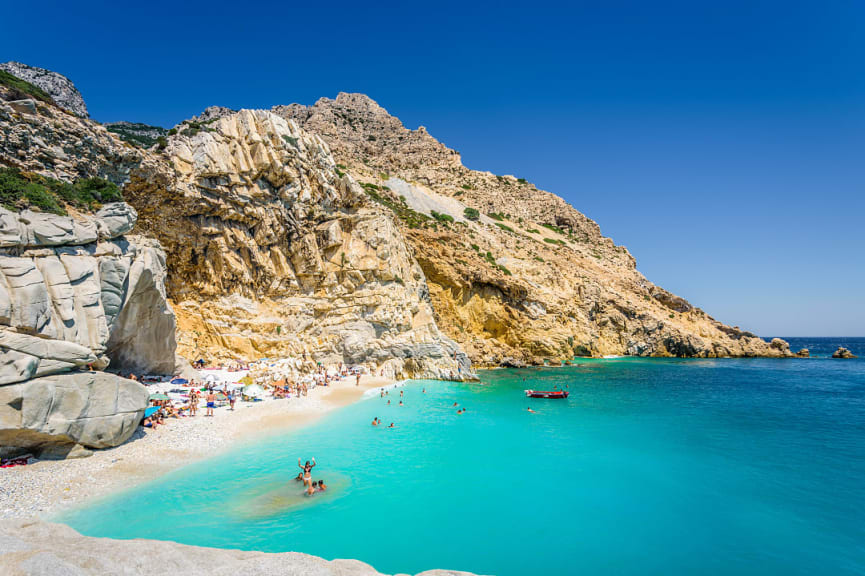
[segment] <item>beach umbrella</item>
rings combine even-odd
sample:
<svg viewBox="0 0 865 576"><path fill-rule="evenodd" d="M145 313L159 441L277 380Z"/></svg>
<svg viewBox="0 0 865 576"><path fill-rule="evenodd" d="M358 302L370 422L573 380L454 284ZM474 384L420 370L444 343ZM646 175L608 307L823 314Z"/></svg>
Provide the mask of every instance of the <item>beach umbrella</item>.
<svg viewBox="0 0 865 576"><path fill-rule="evenodd" d="M159 407L150 407L145 410L144 414L144 418L148 418L149 417L160 409Z"/></svg>
<svg viewBox="0 0 865 576"><path fill-rule="evenodd" d="M166 394L160 393L150 394L149 400L154 401L168 400L169 398Z"/></svg>
<svg viewBox="0 0 865 576"><path fill-rule="evenodd" d="M257 384L251 384L242 389L242 394L247 397L260 398L264 397L265 391L263 387Z"/></svg>
<svg viewBox="0 0 865 576"><path fill-rule="evenodd" d="M179 385L183 385L188 384L189 380L182 378L176 378L170 381L171 384Z"/></svg>

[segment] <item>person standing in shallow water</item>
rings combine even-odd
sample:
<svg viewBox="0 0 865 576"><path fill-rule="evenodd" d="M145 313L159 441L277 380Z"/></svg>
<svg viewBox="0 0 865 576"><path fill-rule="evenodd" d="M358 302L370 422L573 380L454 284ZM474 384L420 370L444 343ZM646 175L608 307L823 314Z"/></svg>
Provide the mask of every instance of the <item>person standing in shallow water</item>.
<svg viewBox="0 0 865 576"><path fill-rule="evenodd" d="M303 479L304 485L308 485L311 486L311 469L316 466L316 462L313 456L311 465L309 460L303 465L301 465L301 460L302 459L298 458L298 465L303 471Z"/></svg>

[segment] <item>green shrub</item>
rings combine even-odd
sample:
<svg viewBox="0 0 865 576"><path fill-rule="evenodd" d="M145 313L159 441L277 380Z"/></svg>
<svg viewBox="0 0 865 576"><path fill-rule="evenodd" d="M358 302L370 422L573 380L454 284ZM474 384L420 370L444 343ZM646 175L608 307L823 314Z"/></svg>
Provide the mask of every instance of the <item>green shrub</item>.
<svg viewBox="0 0 865 576"><path fill-rule="evenodd" d="M463 184L462 186L461 184L461 188L465 190L469 190L473 189L471 185L467 184Z"/></svg>
<svg viewBox="0 0 865 576"><path fill-rule="evenodd" d="M13 168L0 168L0 205L14 211L30 208L61 215L67 215L66 206L71 206L84 211L96 211L103 203L121 201L123 197L118 187L109 181L99 178L87 178L79 180L72 184L35 174L23 173Z"/></svg>
<svg viewBox="0 0 865 576"><path fill-rule="evenodd" d="M283 136L284 141L292 146L292 147L297 148L298 146L298 138L290 136L284 135Z"/></svg>
<svg viewBox="0 0 865 576"><path fill-rule="evenodd" d="M479 246L475 244L471 244L471 247L474 251L479 252L480 252L480 250Z"/></svg>
<svg viewBox="0 0 865 576"><path fill-rule="evenodd" d="M454 218L447 214L443 214L433 210L431 212L432 217L437 221L443 223L454 223Z"/></svg>
<svg viewBox="0 0 865 576"><path fill-rule="evenodd" d="M535 229L528 229L527 232L530 233L535 234L539 234L540 232L539 230Z"/></svg>
<svg viewBox="0 0 865 576"><path fill-rule="evenodd" d="M567 244L562 240L558 239L544 238L544 242L557 245L561 245L563 246Z"/></svg>
<svg viewBox="0 0 865 576"><path fill-rule="evenodd" d="M478 221L480 216L479 210L467 206L464 210L464 217L469 220L474 221Z"/></svg>
<svg viewBox="0 0 865 576"><path fill-rule="evenodd" d="M506 225L496 221L495 225L501 229L513 233L514 231L512 228Z"/></svg>
<svg viewBox="0 0 865 576"><path fill-rule="evenodd" d="M500 213L490 212L492 213L488 213L488 216L493 219L499 221L503 221L504 219L504 215Z"/></svg>
<svg viewBox="0 0 865 576"><path fill-rule="evenodd" d="M540 225L544 227L559 234L566 235L566 232L562 229L554 225L548 224L542 224Z"/></svg>
<svg viewBox="0 0 865 576"><path fill-rule="evenodd" d="M524 178L519 178L517 179L518 183L522 184L526 184L527 182L528 181Z"/></svg>

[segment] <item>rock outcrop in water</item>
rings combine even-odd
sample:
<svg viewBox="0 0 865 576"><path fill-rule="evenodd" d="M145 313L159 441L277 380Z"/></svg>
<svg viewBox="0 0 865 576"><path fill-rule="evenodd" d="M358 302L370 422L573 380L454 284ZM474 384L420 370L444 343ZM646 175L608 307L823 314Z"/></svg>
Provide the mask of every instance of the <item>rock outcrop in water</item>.
<svg viewBox="0 0 865 576"><path fill-rule="evenodd" d="M172 573L187 576L213 576L242 574L246 576L382 576L372 566L355 560L328 560L300 553L268 553L190 546L169 542L145 540L113 540L83 536L67 526L36 521L7 521L0 524L0 573L12 576L61 575L148 574L153 572L155 566L168 566ZM416 576L473 576L469 573L447 570L430 570Z"/></svg>
<svg viewBox="0 0 865 576"><path fill-rule="evenodd" d="M832 358L841 359L851 359L858 357L852 353L848 348L840 347L832 354Z"/></svg>

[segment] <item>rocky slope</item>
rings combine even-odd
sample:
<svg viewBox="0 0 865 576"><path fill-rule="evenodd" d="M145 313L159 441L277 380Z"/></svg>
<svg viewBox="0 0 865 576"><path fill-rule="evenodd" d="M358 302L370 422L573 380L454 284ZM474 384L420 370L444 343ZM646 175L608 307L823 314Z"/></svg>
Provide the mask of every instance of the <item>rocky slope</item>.
<svg viewBox="0 0 865 576"><path fill-rule="evenodd" d="M0 68L40 88L50 95L59 106L82 118L88 118L89 116L83 97L73 83L63 75L46 69L31 66L18 62L11 61L0 64Z"/></svg>
<svg viewBox="0 0 865 576"><path fill-rule="evenodd" d="M599 226L558 197L517 178L470 170L462 166L459 154L432 138L423 127L411 131L368 97L358 94L341 94L334 100L323 98L312 106L278 106L273 111L296 122L328 143L343 170L355 177L373 198L394 209L401 230L412 247L426 277L438 325L466 349L473 361L481 364L538 363L547 360L565 360L577 355L664 355L710 357L737 356L790 356L790 351L783 341L768 343L750 333L723 325L681 298L651 283L636 270L635 261L628 251L602 235ZM465 208L477 209L482 216L475 221L464 217Z"/></svg>
<svg viewBox="0 0 865 576"><path fill-rule="evenodd" d="M32 576L48 574L81 575L125 574L129 575L152 574L155 566L169 566L173 574L210 576L242 574L252 576L382 576L373 567L355 560L327 560L300 553L268 553L189 546L170 542L143 540L113 540L82 536L67 526L36 521L6 521L0 525L0 572L8 576ZM468 573L446 570L430 570L417 576L472 576Z"/></svg>

